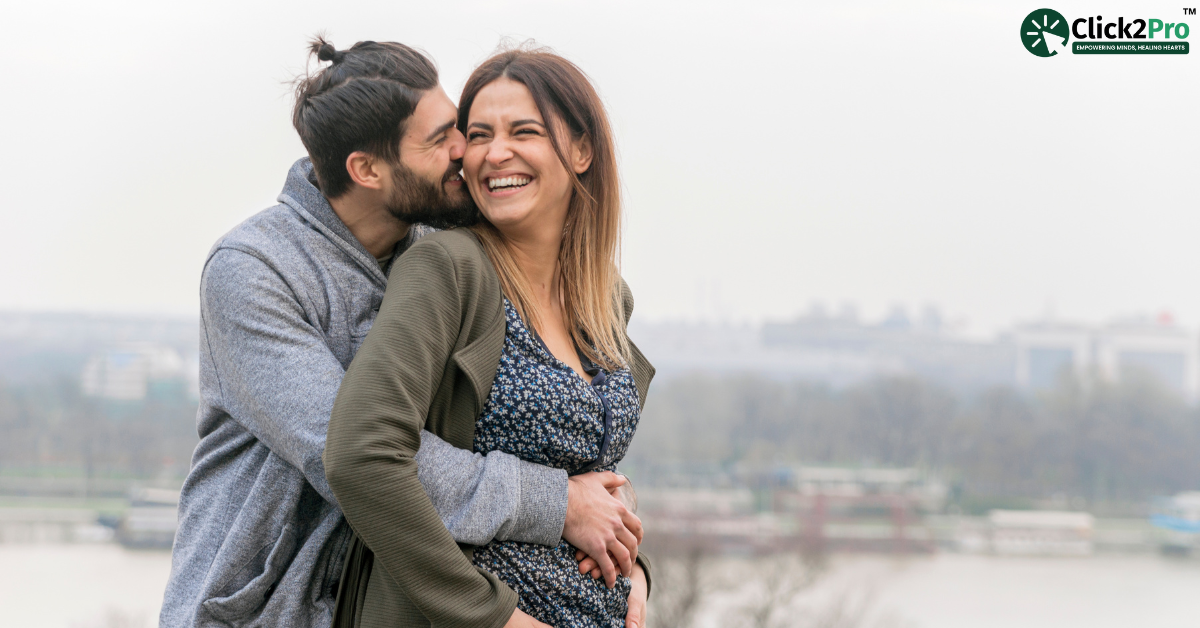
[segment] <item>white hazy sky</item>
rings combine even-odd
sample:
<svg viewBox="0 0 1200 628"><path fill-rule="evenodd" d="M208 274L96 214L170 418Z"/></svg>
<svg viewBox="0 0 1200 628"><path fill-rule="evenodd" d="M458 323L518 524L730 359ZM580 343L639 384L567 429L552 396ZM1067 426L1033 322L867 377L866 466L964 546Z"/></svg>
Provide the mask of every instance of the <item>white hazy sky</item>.
<svg viewBox="0 0 1200 628"><path fill-rule="evenodd" d="M1197 201L1200 56L1030 56L1019 43L1020 23L1039 3L961 1L782 3L698 0L670 5L644 1L568 2L106 2L8 3L1 11L8 51L0 111L0 209L0 309L196 313L200 268L212 242L246 217L274 203L288 166L304 152L289 123L290 95L285 83L305 66L305 39L323 29L340 49L360 39L399 40L426 49L438 62L447 92L455 99L469 73L506 36L537 39L578 63L593 78L609 107L617 131L627 205L623 271L638 296L638 317L756 320L791 317L817 300L833 307L852 301L870 318L895 305L933 304L982 333L1053 310L1060 317L1096 322L1114 315L1169 310L1187 325L1200 325L1200 205ZM1182 19L1180 2L1054 2L1065 16Z"/></svg>

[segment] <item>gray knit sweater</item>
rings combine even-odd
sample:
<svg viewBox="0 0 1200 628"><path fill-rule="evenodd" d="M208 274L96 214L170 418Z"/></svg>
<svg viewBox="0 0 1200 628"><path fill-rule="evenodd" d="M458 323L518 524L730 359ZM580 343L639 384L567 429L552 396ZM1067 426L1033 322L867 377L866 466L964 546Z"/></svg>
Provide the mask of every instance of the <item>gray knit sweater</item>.
<svg viewBox="0 0 1200 628"><path fill-rule="evenodd" d="M377 263L337 217L316 186L308 158L293 165L278 204L254 216L220 239L209 254L201 280L201 400L197 420L200 439L182 495L171 572L160 617L160 626L278 626L324 628L330 624L339 577L350 532L325 478L322 457L330 414L343 374L366 336L380 307L387 280ZM555 545L560 539L566 512L566 473L495 452L485 457L454 447L424 431L417 459L419 479L455 540L475 546L496 538ZM415 228L400 248L405 248L424 232Z"/></svg>

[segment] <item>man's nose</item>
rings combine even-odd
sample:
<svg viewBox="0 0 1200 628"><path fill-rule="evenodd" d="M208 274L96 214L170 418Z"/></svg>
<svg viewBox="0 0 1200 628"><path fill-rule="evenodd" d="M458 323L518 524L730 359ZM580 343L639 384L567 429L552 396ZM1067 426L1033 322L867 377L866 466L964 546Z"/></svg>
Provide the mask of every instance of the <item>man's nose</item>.
<svg viewBox="0 0 1200 628"><path fill-rule="evenodd" d="M461 161L465 153L466 143L465 137L458 129L453 129L449 139L449 157L451 161Z"/></svg>

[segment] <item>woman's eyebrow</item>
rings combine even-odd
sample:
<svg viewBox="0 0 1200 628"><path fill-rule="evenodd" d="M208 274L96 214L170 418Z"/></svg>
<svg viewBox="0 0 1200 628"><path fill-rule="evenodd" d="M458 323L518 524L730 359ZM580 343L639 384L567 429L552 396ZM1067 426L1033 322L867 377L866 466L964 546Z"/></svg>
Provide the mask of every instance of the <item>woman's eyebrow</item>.
<svg viewBox="0 0 1200 628"><path fill-rule="evenodd" d="M531 124L536 125L544 129L545 127L542 123L536 120L532 119L524 119L522 120L518 120L511 123L509 127L515 127L527 124Z"/></svg>
<svg viewBox="0 0 1200 628"><path fill-rule="evenodd" d="M486 123L480 122L472 122L469 124L469 128L477 127L482 129L486 131L492 131L493 129L492 125Z"/></svg>

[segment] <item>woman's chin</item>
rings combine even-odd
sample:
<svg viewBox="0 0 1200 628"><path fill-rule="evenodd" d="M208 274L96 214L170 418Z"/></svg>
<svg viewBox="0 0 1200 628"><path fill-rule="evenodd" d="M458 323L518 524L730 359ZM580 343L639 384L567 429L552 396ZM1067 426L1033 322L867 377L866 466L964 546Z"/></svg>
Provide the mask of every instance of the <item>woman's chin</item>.
<svg viewBox="0 0 1200 628"><path fill-rule="evenodd" d="M495 211L481 208L481 211L486 220L494 226L502 231L515 228L522 224L529 215L529 211L511 209L507 209L500 211Z"/></svg>

